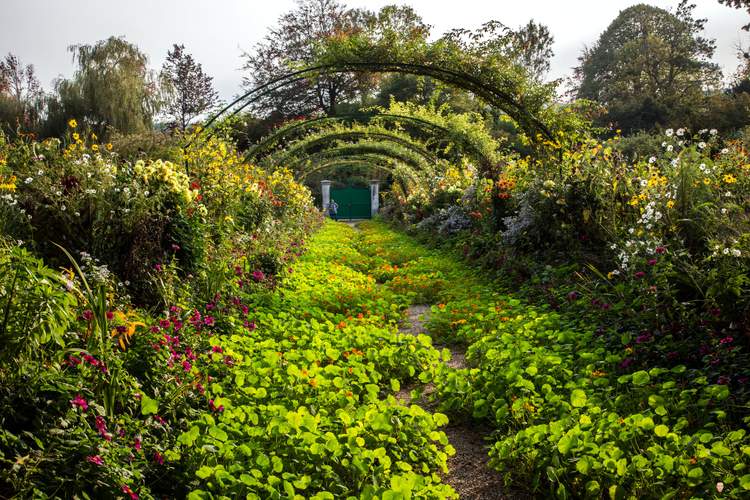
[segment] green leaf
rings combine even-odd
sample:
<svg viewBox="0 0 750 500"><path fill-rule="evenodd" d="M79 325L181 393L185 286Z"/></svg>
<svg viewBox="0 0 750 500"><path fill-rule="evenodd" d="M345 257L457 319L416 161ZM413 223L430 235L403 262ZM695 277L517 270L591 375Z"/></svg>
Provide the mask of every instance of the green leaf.
<svg viewBox="0 0 750 500"><path fill-rule="evenodd" d="M570 400L572 407L585 407L587 400L587 395L583 390L579 389L574 389L571 393Z"/></svg>
<svg viewBox="0 0 750 500"><path fill-rule="evenodd" d="M750 490L750 474L747 474L739 478L740 487L745 490Z"/></svg>
<svg viewBox="0 0 750 500"><path fill-rule="evenodd" d="M213 472L213 468L204 465L199 469L196 471L196 475L201 479L205 479L213 475L214 471Z"/></svg>
<svg viewBox="0 0 750 500"><path fill-rule="evenodd" d="M157 414L159 405L158 400L156 400L151 398L145 394L141 394L141 411L142 415Z"/></svg>
<svg viewBox="0 0 750 500"><path fill-rule="evenodd" d="M660 437L665 437L668 433L669 432L669 428L665 425L657 425L654 429L655 434Z"/></svg>
<svg viewBox="0 0 750 500"><path fill-rule="evenodd" d="M647 385L650 381L650 375L645 371L641 370L633 373L632 376L632 381L633 385L640 386Z"/></svg>
<svg viewBox="0 0 750 500"><path fill-rule="evenodd" d="M703 470L699 467L691 468L688 472L688 477L693 479L697 479L702 478L704 474Z"/></svg>

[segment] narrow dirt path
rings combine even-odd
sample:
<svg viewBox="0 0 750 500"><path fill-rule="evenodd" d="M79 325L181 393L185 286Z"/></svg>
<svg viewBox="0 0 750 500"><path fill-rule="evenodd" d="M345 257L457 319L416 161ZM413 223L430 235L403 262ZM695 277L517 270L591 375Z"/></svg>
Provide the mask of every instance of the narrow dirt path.
<svg viewBox="0 0 750 500"><path fill-rule="evenodd" d="M461 499L484 500L492 500L509 498L502 491L502 480L499 474L488 466L488 446L483 438L492 432L469 422L450 423L444 430L450 443L456 449L456 454L448 459L449 472L445 479L458 493ZM415 335L429 333L424 326L429 319L430 305L413 305L407 311L407 319L399 331ZM446 364L449 368L457 369L466 368L465 349L460 346L447 346L436 344L435 347L439 349L446 347L451 350L451 358ZM418 386L418 382L414 382L400 389L396 396L403 404L412 404L410 392ZM412 403L422 406L427 410L431 410L424 397L434 391L434 386L429 384L423 388L423 398Z"/></svg>

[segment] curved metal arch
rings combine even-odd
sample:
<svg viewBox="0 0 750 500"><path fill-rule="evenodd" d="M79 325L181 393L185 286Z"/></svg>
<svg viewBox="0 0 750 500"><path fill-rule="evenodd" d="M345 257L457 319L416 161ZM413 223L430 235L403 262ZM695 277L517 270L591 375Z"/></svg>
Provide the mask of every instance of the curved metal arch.
<svg viewBox="0 0 750 500"><path fill-rule="evenodd" d="M363 73L401 73L428 76L471 92L504 111L529 134L531 140L536 142L536 132L542 133L549 140L555 140L549 128L532 114L509 93L486 84L471 74L423 64L402 62L338 62L319 65L294 71L273 79L241 95L217 112L204 126L204 130L208 129L218 118L238 104L243 103L227 116L232 117L266 94L288 84L303 80L314 74ZM189 147L193 142L192 138L185 147Z"/></svg>
<svg viewBox="0 0 750 500"><path fill-rule="evenodd" d="M372 113L352 113L340 115L314 118L298 122L286 127L282 127L265 138L260 142L248 149L244 157L247 162L256 159L258 155L271 148L286 136L315 125L333 122L357 122L361 120L373 121L382 119L395 122L403 121L418 125L442 133L446 136L443 140L459 139L462 145L469 149L484 167L488 167L493 163L477 146L466 137L456 134L451 130L441 125L419 118L407 115L371 112Z"/></svg>
<svg viewBox="0 0 750 500"><path fill-rule="evenodd" d="M304 173L300 179L302 181L306 180L307 175L335 166L338 162L343 165L347 164L360 163L365 164L371 167L391 172L392 175L396 168L385 165L374 164L366 160L346 159L339 159L319 166L312 170ZM409 168L408 174L409 180L415 184L420 181L416 178L416 172ZM401 186L402 190L406 192L410 191L407 185L402 178L398 177L397 180Z"/></svg>
<svg viewBox="0 0 750 500"><path fill-rule="evenodd" d="M361 156L366 154L379 156L398 160L417 169L421 170L430 165L423 163L419 160L419 156L413 157L390 150L378 147L378 143L351 143L338 146L334 148L328 149L303 158L298 158L294 161L290 162L292 170L296 172L298 171L294 166L304 163L323 161L330 158L335 155Z"/></svg>
<svg viewBox="0 0 750 500"><path fill-rule="evenodd" d="M425 149L395 134L389 134L381 132L351 131L333 133L317 138L296 147L293 147L284 151L284 156L294 156L299 150L303 150L331 141L349 139L353 138L364 139L375 138L385 142L394 142L416 153L432 163L438 163L438 158Z"/></svg>

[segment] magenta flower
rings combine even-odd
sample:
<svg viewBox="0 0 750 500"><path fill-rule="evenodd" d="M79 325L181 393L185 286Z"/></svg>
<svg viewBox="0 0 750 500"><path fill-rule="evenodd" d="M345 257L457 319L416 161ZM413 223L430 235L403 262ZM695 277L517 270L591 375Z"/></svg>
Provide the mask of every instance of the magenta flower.
<svg viewBox="0 0 750 500"><path fill-rule="evenodd" d="M97 416L95 420L95 425L100 435L108 441L112 440L109 434L108 435L105 418L101 416Z"/></svg>
<svg viewBox="0 0 750 500"><path fill-rule="evenodd" d="M90 321L93 317L93 313L92 311L87 309L82 314L83 319L87 320L85 321Z"/></svg>
<svg viewBox="0 0 750 500"><path fill-rule="evenodd" d="M97 455L86 456L86 460L91 463L99 466L103 466L104 462L101 456Z"/></svg>
<svg viewBox="0 0 750 500"><path fill-rule="evenodd" d="M252 273L252 275L253 279L257 282L263 281L266 277L262 270L257 270Z"/></svg>
<svg viewBox="0 0 750 500"><path fill-rule="evenodd" d="M69 366L75 366L81 364L81 359L74 355L70 355L67 359L67 362Z"/></svg>
<svg viewBox="0 0 750 500"><path fill-rule="evenodd" d="M639 279L645 277L645 272L641 271L639 271L634 274L634 276Z"/></svg>
<svg viewBox="0 0 750 500"><path fill-rule="evenodd" d="M204 324L207 326L212 326L215 324L215 320L213 316L206 316L204 319Z"/></svg>
<svg viewBox="0 0 750 500"><path fill-rule="evenodd" d="M86 400L79 394L77 394L71 401L70 399L71 406L75 408L77 407L81 408L83 412L86 412L88 408L88 404Z"/></svg>
<svg viewBox="0 0 750 500"><path fill-rule="evenodd" d="M657 259L653 258L651 259L649 259L648 262L649 265L653 266L657 264Z"/></svg>
<svg viewBox="0 0 750 500"><path fill-rule="evenodd" d="M182 365L185 372L190 372L190 371L192 367L191 363L188 361L186 360L182 362Z"/></svg>
<svg viewBox="0 0 750 500"><path fill-rule="evenodd" d="M139 499L139 495L134 492L129 486L123 484L122 488L122 492L129 496L130 500L137 500Z"/></svg>
<svg viewBox="0 0 750 500"><path fill-rule="evenodd" d="M157 452L159 451L155 452L153 458L154 462L160 465L163 465L164 461L163 455L159 452Z"/></svg>
<svg viewBox="0 0 750 500"><path fill-rule="evenodd" d="M142 448L142 440L140 436L136 436L134 440L134 445L133 447L135 451L140 451Z"/></svg>
<svg viewBox="0 0 750 500"><path fill-rule="evenodd" d="M223 353L223 349L219 346L218 345L214 345L212 348L212 352L217 353Z"/></svg>
<svg viewBox="0 0 750 500"><path fill-rule="evenodd" d="M166 319L163 319L159 321L159 326L164 329L166 329L170 327L171 326L171 322L170 321Z"/></svg>
<svg viewBox="0 0 750 500"><path fill-rule="evenodd" d="M721 339L720 342L721 345L732 343L734 339L730 336L728 336L726 337Z"/></svg>
<svg viewBox="0 0 750 500"><path fill-rule="evenodd" d="M154 269L159 272L163 271L162 270L162 265L158 263L154 265Z"/></svg>
<svg viewBox="0 0 750 500"><path fill-rule="evenodd" d="M106 314L106 318L109 322L110 321L114 318L114 313L111 311L107 311Z"/></svg>

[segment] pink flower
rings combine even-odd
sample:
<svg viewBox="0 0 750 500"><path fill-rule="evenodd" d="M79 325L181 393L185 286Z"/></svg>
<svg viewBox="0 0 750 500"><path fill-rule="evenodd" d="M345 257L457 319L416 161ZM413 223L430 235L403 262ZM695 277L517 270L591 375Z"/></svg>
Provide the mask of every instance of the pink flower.
<svg viewBox="0 0 750 500"><path fill-rule="evenodd" d="M634 276L639 279L645 277L645 272L641 271L639 271L635 273Z"/></svg>
<svg viewBox="0 0 750 500"><path fill-rule="evenodd" d="M213 326L215 323L215 319L211 316L206 316L204 320L204 324L208 326Z"/></svg>
<svg viewBox="0 0 750 500"><path fill-rule="evenodd" d="M134 447L135 451L140 451L142 448L142 440L140 436L136 436L134 440L134 444L133 449Z"/></svg>
<svg viewBox="0 0 750 500"><path fill-rule="evenodd" d="M649 259L648 262L649 265L653 266L657 264L657 259L653 258L651 259Z"/></svg>
<svg viewBox="0 0 750 500"><path fill-rule="evenodd" d="M182 365L185 372L190 372L190 371L192 367L191 363L188 361L186 360L182 362Z"/></svg>
<svg viewBox="0 0 750 500"><path fill-rule="evenodd" d="M171 247L174 252L175 252L179 251L181 247L180 246L176 244L172 244Z"/></svg>
<svg viewBox="0 0 750 500"><path fill-rule="evenodd" d="M77 407L81 408L84 413L88 408L88 404L86 400L79 394L77 394L70 402L73 408Z"/></svg>
<svg viewBox="0 0 750 500"><path fill-rule="evenodd" d="M223 353L223 349L219 346L218 345L214 345L212 348L212 352L217 353Z"/></svg>
<svg viewBox="0 0 750 500"><path fill-rule="evenodd" d="M89 462L96 465L103 466L104 462L100 455L93 455L91 456L87 456L86 459Z"/></svg>
<svg viewBox="0 0 750 500"><path fill-rule="evenodd" d="M122 492L128 495L131 500L138 500L139 498L138 494L137 494L128 486L123 484L122 488Z"/></svg>
<svg viewBox="0 0 750 500"><path fill-rule="evenodd" d="M720 342L721 345L732 343L734 339L730 336L728 336L726 337L721 339Z"/></svg>
<svg viewBox="0 0 750 500"><path fill-rule="evenodd" d="M263 281L266 277L262 270L257 270L252 273L252 275L253 279L257 282Z"/></svg>
<svg viewBox="0 0 750 500"><path fill-rule="evenodd" d="M154 269L159 272L163 271L162 270L162 265L158 263L154 265Z"/></svg>
<svg viewBox="0 0 750 500"><path fill-rule="evenodd" d="M105 419L101 416L97 416L95 420L95 425L100 435L106 439L107 441L111 441L111 435L108 434Z"/></svg>

